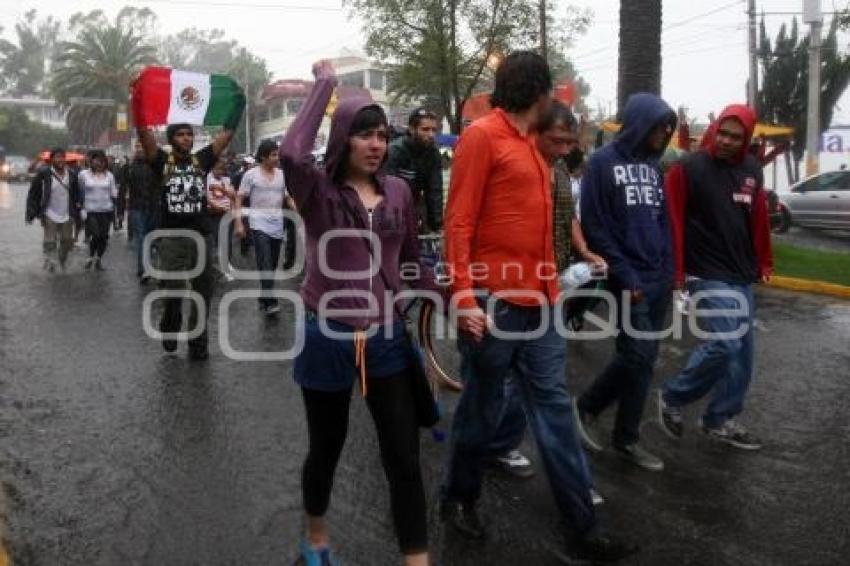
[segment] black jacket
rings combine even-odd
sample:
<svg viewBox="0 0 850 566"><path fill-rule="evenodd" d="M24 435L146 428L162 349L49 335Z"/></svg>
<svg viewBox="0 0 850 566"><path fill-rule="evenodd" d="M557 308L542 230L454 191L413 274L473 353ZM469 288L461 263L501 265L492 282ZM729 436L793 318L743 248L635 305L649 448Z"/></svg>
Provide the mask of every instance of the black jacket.
<svg viewBox="0 0 850 566"><path fill-rule="evenodd" d="M139 210L151 213L158 213L160 195L160 191L155 173L149 164L142 159L135 159L123 167L122 179L128 193L128 209L133 210Z"/></svg>
<svg viewBox="0 0 850 566"><path fill-rule="evenodd" d="M51 192L55 180L50 166L45 166L38 171L32 181L27 198L25 220L30 222L36 219L43 219L50 200ZM66 166L69 178L69 214L72 220L78 221L83 204L83 194L79 186L77 172Z"/></svg>
<svg viewBox="0 0 850 566"><path fill-rule="evenodd" d="M389 153L386 169L388 173L405 179L410 187L418 210L421 211L424 200L425 216L424 220L432 231L437 231L442 227L443 205L442 159L436 146L428 147L418 147L409 134L395 140L390 144Z"/></svg>

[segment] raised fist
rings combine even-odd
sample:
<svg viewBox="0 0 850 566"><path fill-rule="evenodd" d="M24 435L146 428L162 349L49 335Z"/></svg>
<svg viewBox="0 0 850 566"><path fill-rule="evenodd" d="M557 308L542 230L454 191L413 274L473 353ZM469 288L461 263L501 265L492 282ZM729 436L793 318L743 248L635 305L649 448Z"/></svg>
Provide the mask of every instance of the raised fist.
<svg viewBox="0 0 850 566"><path fill-rule="evenodd" d="M327 59L323 59L313 64L312 71L314 77L318 80L332 78L336 76L335 70L331 62Z"/></svg>

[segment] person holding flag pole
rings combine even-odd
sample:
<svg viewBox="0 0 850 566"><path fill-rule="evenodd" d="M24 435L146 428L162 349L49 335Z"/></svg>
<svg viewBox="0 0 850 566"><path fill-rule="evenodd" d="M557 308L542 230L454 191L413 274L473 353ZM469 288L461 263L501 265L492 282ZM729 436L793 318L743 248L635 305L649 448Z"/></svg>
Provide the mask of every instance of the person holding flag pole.
<svg viewBox="0 0 850 566"><path fill-rule="evenodd" d="M230 143L241 119L246 103L244 92L234 80L224 75L208 75L159 67L146 67L131 84L133 114L137 132L145 157L158 179L157 185L161 190L161 218L160 229L173 232L160 238L160 269L171 274L161 279L161 289L170 290L159 326L164 351L175 352L182 327L182 299L176 291L189 288L200 296L200 301L193 300L188 330L190 359L203 360L208 358L207 327L213 283L213 279L204 244L209 228L205 185L207 176L219 157ZM193 126L223 126L211 144L193 153L194 139ZM151 126L167 125L166 137L171 149L167 152L157 145ZM205 313L202 322L200 312L202 308Z"/></svg>

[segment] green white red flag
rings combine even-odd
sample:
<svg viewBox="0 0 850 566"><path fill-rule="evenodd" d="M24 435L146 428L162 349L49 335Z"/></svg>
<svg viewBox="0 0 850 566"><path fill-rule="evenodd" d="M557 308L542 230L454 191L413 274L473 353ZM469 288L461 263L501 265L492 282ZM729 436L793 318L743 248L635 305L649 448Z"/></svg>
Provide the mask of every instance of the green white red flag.
<svg viewBox="0 0 850 566"><path fill-rule="evenodd" d="M243 91L236 81L225 75L197 73L161 67L151 66L144 69L132 86L132 100L134 119L137 126L145 127L175 123L185 123L201 126L216 126L221 125L234 129L238 124L245 106L246 99Z"/></svg>

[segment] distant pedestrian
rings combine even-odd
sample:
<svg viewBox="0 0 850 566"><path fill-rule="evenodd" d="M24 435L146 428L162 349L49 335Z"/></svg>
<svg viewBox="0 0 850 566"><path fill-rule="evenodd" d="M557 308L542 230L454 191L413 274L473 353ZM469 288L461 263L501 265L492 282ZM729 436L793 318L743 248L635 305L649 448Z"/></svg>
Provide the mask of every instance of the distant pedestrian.
<svg viewBox="0 0 850 566"><path fill-rule="evenodd" d="M142 284L149 282L151 278L143 263L145 238L158 226L159 209L159 191L156 185L157 181L153 170L145 160L144 152L140 142L135 143L133 160L126 166L124 180L128 195L128 233L133 232L133 245L137 258L137 265L136 274Z"/></svg>
<svg viewBox="0 0 850 566"><path fill-rule="evenodd" d="M231 218L227 215L235 208L236 193L232 185L230 178L226 173L226 162L220 158L207 177L207 191L208 207L211 221L209 238L210 248L210 260L214 264L219 264L219 273L228 281L232 281L233 277L230 273L230 265L232 253L232 242L235 218ZM219 249L222 220L229 219L225 228L225 235L224 244L225 248L224 261L219 263L221 254Z"/></svg>
<svg viewBox="0 0 850 566"><path fill-rule="evenodd" d="M28 225L37 219L41 221L44 231L43 243L44 269L53 272L58 264L63 271L66 267L68 255L74 244L74 226L79 220L84 197L79 187L77 174L67 166L65 159L66 154L63 148L55 148L50 153L49 163L38 170L33 179L27 196L25 220Z"/></svg>
<svg viewBox="0 0 850 566"><path fill-rule="evenodd" d="M265 140L258 147L256 157L258 165L245 173L241 181L234 213L236 225L235 235L243 239L247 234L242 221L242 199L250 199L251 207L248 215L251 236L254 246L257 269L261 275L260 281L263 294L258 300L260 308L266 316L276 315L280 310L278 300L271 296L274 287L275 275L278 268L284 233L283 210L288 197L283 171L279 167L279 158L277 142Z"/></svg>
<svg viewBox="0 0 850 566"><path fill-rule="evenodd" d="M85 269L92 269L103 270L102 258L106 251L108 244L110 229L113 223L115 213L114 200L118 195L118 188L114 177L107 167L108 163L105 153L101 150L94 150L89 154L90 168L81 172L79 176L80 187L83 193L86 229L89 236L89 256L85 264Z"/></svg>

